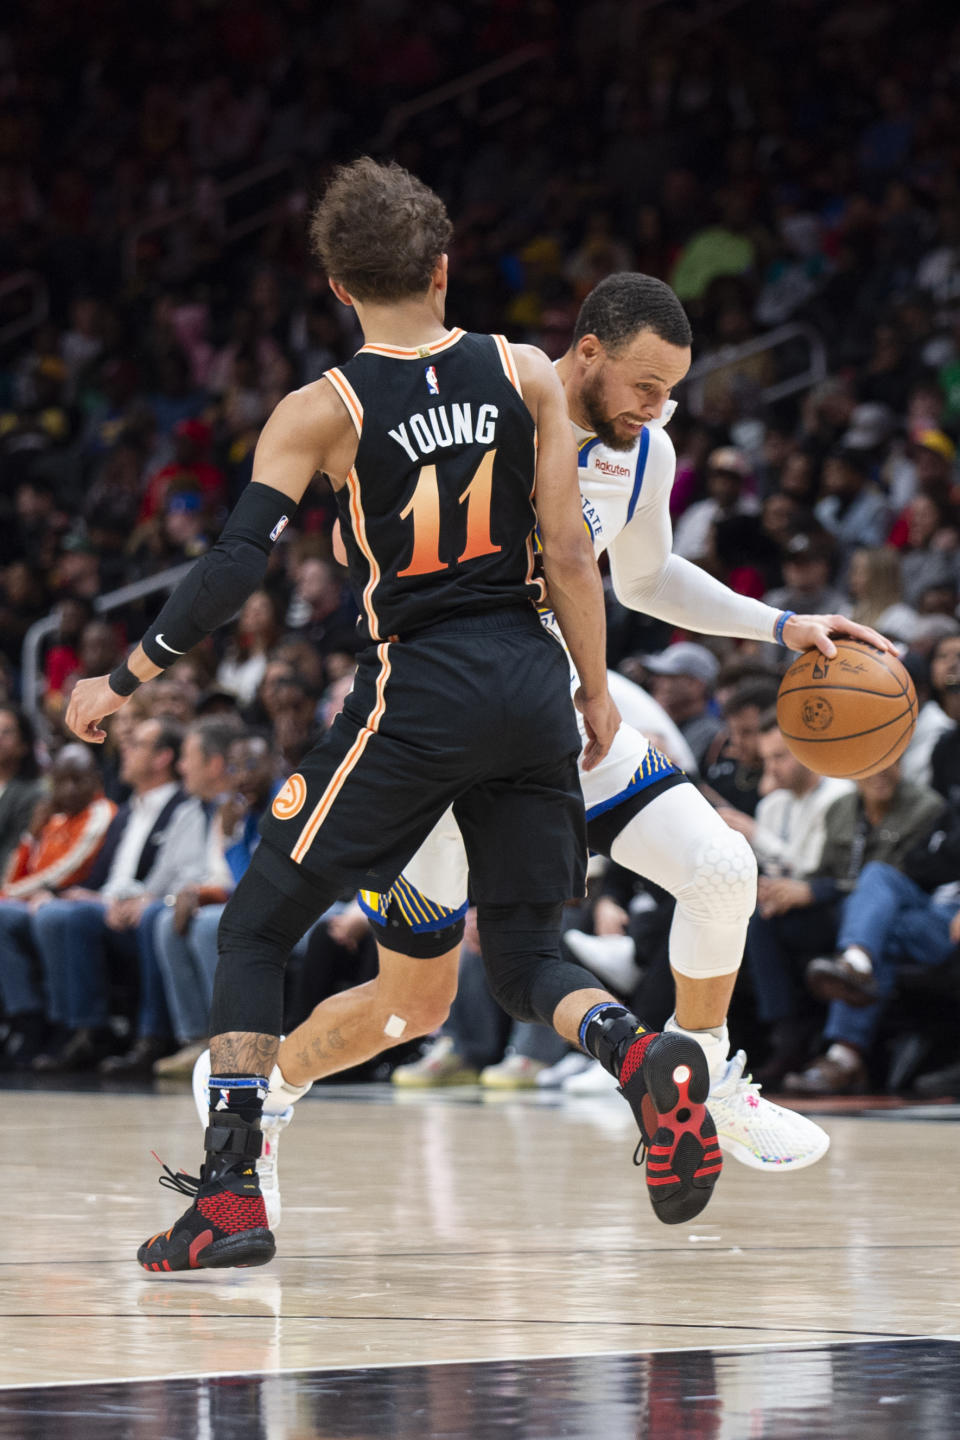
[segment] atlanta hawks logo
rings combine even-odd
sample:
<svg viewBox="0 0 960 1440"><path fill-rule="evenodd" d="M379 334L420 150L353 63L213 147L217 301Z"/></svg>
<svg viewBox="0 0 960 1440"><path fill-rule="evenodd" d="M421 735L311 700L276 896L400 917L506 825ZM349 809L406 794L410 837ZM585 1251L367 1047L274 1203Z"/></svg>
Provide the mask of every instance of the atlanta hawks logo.
<svg viewBox="0 0 960 1440"><path fill-rule="evenodd" d="M802 708L802 721L807 728L814 731L824 731L832 724L834 716L832 707L826 698L818 695L805 701Z"/></svg>
<svg viewBox="0 0 960 1440"><path fill-rule="evenodd" d="M306 799L307 789L303 776L299 773L294 773L287 779L275 798L272 807L272 812L275 817L281 820L293 819L303 807Z"/></svg>

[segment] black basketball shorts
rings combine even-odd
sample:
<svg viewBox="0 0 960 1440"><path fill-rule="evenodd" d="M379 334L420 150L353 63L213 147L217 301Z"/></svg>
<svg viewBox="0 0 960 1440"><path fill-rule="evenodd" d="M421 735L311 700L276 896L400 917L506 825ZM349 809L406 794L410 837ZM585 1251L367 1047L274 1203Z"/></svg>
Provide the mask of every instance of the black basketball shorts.
<svg viewBox="0 0 960 1440"><path fill-rule="evenodd" d="M576 765L580 743L570 697L568 663L562 648L542 627L531 605L442 621L405 639L385 642L362 652L353 689L330 731L287 780L261 824L263 842L323 882L323 888L387 890L451 802L467 848L473 894L480 903L557 902L584 894L586 852L584 809Z"/></svg>

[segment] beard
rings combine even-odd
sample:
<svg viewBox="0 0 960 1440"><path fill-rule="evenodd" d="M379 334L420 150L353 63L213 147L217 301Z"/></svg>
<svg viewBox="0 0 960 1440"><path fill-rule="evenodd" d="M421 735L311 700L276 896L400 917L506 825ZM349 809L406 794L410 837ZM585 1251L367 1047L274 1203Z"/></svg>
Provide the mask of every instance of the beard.
<svg viewBox="0 0 960 1440"><path fill-rule="evenodd" d="M617 417L608 416L602 403L602 373L594 373L585 380L580 393L580 400L591 428L603 444L612 450L626 452L633 449L639 437L635 435L623 436L618 433L615 427Z"/></svg>

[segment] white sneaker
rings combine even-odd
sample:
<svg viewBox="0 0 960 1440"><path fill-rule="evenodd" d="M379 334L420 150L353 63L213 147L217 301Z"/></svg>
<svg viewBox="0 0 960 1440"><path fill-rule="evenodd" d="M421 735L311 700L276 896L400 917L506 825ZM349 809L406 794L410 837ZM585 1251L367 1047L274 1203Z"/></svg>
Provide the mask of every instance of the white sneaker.
<svg viewBox="0 0 960 1440"><path fill-rule="evenodd" d="M537 1088L560 1089L566 1080L588 1069L595 1063L591 1057L578 1050L571 1050L553 1065L541 1071L536 1078Z"/></svg>
<svg viewBox="0 0 960 1440"><path fill-rule="evenodd" d="M476 1084L478 1077L476 1070L467 1066L455 1050L453 1040L448 1036L440 1035L417 1061L395 1068L391 1076L391 1084L403 1088L426 1088L442 1086Z"/></svg>
<svg viewBox="0 0 960 1440"><path fill-rule="evenodd" d="M257 1162L257 1173L266 1208L269 1229L275 1232L281 1221L281 1197L278 1174L278 1152L280 1135L293 1117L294 1109L291 1105L283 1114L275 1115L262 1114L261 1123L263 1142L262 1152Z"/></svg>
<svg viewBox="0 0 960 1440"><path fill-rule="evenodd" d="M769 1101L760 1095L760 1086L743 1074L747 1057L741 1049L728 1061L724 1074L712 1085L707 1104L716 1127L721 1149L749 1167L772 1173L797 1170L813 1164L824 1156L831 1140L825 1131L805 1116Z"/></svg>
<svg viewBox="0 0 960 1440"><path fill-rule="evenodd" d="M499 1064L485 1067L480 1073L479 1078L481 1086L488 1088L510 1090L529 1089L536 1088L539 1074L547 1068L545 1063L517 1053L508 1054Z"/></svg>
<svg viewBox="0 0 960 1440"><path fill-rule="evenodd" d="M632 938L626 935L590 935L572 928L564 933L563 942L575 957L605 982L622 993L630 993L639 979L641 970L636 960L636 947Z"/></svg>
<svg viewBox="0 0 960 1440"><path fill-rule="evenodd" d="M561 1086L563 1093L580 1096L592 1096L616 1093L619 1089L618 1081L597 1060L593 1060L587 1067L567 1078Z"/></svg>

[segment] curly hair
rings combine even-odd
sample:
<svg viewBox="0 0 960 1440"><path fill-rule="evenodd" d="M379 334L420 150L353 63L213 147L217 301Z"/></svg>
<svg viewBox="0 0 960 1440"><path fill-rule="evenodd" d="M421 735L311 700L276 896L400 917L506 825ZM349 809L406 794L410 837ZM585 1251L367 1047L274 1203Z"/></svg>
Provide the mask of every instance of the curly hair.
<svg viewBox="0 0 960 1440"><path fill-rule="evenodd" d="M342 285L358 300L397 301L425 293L438 260L446 251L453 231L443 202L426 185L393 161L382 165L366 155L347 165L338 167L310 218L310 237L315 255L328 276Z"/></svg>

